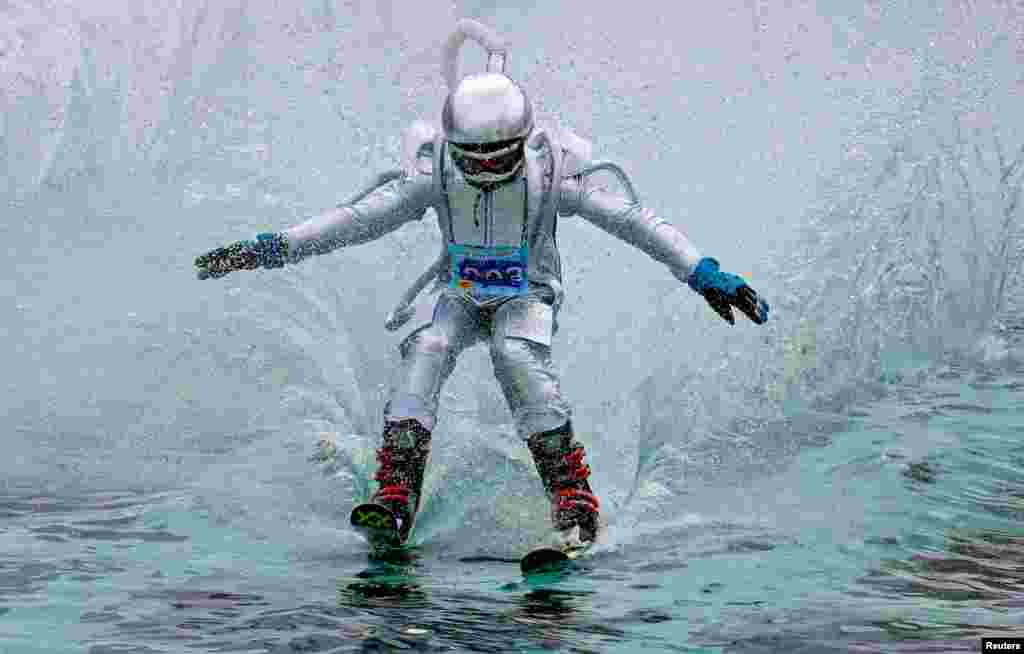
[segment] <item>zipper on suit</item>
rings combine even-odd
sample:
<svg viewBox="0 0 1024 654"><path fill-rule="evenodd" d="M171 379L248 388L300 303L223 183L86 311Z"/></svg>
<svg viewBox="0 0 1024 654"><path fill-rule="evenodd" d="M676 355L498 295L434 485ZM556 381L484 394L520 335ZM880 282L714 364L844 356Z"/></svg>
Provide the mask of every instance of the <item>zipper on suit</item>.
<svg viewBox="0 0 1024 654"><path fill-rule="evenodd" d="M493 213L493 191L485 191L484 200L484 242L485 246L491 246Z"/></svg>

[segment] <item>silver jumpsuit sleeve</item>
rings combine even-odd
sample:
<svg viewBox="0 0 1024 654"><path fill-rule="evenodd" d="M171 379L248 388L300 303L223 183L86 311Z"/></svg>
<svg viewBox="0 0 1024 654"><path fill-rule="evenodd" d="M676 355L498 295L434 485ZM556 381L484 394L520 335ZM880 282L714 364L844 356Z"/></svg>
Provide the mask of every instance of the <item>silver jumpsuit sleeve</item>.
<svg viewBox="0 0 1024 654"><path fill-rule="evenodd" d="M632 202L626 197L595 187L590 187L578 178L571 178L562 181L559 206L559 215L578 215L602 229L643 251L654 259L666 265L675 277L684 283L702 256L684 234L673 225L650 210Z"/></svg>
<svg viewBox="0 0 1024 654"><path fill-rule="evenodd" d="M379 238L395 230L405 223L422 218L430 205L433 191L432 179L428 174L411 178L404 177L390 181L378 187L354 203L336 207L284 231L288 244L287 262L294 263L315 254L323 254L339 248L368 242Z"/></svg>

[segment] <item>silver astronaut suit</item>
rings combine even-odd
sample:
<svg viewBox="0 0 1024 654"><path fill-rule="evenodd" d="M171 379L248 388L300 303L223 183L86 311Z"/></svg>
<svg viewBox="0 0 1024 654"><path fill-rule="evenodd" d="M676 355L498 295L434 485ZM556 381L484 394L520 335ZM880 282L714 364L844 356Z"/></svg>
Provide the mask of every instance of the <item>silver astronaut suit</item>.
<svg viewBox="0 0 1024 654"><path fill-rule="evenodd" d="M414 330L401 342L402 363L386 409L386 419L416 418L428 431L434 428L440 391L462 350L481 341L488 342L495 373L522 437L558 428L570 418L570 408L561 393L551 359L551 341L563 295L560 260L555 237L558 218L577 215L638 248L665 265L684 284L701 255L675 227L639 204L628 180L614 164L591 161L589 142L564 129L535 127L527 143L524 169L514 178L486 192L466 182L451 161L444 139L431 127L418 121L407 133L405 172L363 193L353 201L286 230L289 262L379 238L409 221L422 219L429 208L434 208L445 245L436 263L403 301L407 306L426 279L435 278L446 286L437 300L431 322ZM505 248L511 259L497 270L474 270L473 247ZM518 287L512 295L493 295L465 284L465 275L504 275L497 284ZM614 193L588 181L587 174L603 167L620 175L626 194ZM523 279L516 256L526 258L526 273Z"/></svg>

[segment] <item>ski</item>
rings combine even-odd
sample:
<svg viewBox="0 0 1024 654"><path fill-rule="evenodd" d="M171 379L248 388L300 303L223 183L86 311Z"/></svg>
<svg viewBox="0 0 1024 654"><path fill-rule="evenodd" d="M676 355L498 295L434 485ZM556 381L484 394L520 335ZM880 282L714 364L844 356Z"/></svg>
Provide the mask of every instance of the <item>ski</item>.
<svg viewBox="0 0 1024 654"><path fill-rule="evenodd" d="M358 505L352 509L350 517L350 524L358 530L363 532L373 549L377 550L402 548L404 544L400 537L398 521L392 513L386 508L376 504L367 503Z"/></svg>
<svg viewBox="0 0 1024 654"><path fill-rule="evenodd" d="M568 546L563 548L558 548L547 546L536 548L527 553L520 561L521 572L525 575L548 572L555 572L566 568L569 564L583 556L590 550L591 544L587 543L583 545Z"/></svg>

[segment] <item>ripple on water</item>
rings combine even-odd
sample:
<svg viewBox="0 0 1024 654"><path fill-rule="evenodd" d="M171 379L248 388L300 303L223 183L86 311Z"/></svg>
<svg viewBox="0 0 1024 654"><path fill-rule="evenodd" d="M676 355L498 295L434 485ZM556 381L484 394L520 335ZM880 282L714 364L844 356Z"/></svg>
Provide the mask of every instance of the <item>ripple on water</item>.
<svg viewBox="0 0 1024 654"><path fill-rule="evenodd" d="M171 591L167 594L160 594L155 596L167 599L174 608L182 609L187 608L201 608L218 609L253 606L264 606L270 604L258 595L218 591Z"/></svg>
<svg viewBox="0 0 1024 654"><path fill-rule="evenodd" d="M34 593L44 588L47 583L60 578L62 573L58 566L52 563L11 560L0 560L0 598Z"/></svg>
<svg viewBox="0 0 1024 654"><path fill-rule="evenodd" d="M179 542L188 541L188 537L171 533L165 530L123 531L108 529L83 529L66 525L49 525L44 527L30 528L31 533L43 535L64 535L71 538L86 540L118 541L125 540L138 540L146 542Z"/></svg>
<svg viewBox="0 0 1024 654"><path fill-rule="evenodd" d="M937 409L965 413L981 415L988 415L998 412L994 408L968 403L953 403L938 405Z"/></svg>
<svg viewBox="0 0 1024 654"><path fill-rule="evenodd" d="M115 511L139 506L151 501L151 498L136 493L114 492L89 492L73 495L54 495L34 494L30 491L24 494L12 495L0 495L0 512L16 517L35 514L68 513L77 514L95 510L104 511Z"/></svg>
<svg viewBox="0 0 1024 654"><path fill-rule="evenodd" d="M682 569L688 566L686 562L680 559L667 559L665 560L655 560L645 563L640 564L633 568L634 572L664 573Z"/></svg>

